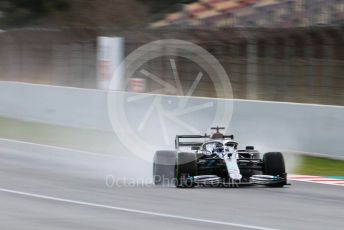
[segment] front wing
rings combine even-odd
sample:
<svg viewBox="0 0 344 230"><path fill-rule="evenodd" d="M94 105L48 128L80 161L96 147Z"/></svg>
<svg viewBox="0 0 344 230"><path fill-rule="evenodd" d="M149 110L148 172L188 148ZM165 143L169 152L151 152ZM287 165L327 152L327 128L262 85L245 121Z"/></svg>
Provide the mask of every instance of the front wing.
<svg viewBox="0 0 344 230"><path fill-rule="evenodd" d="M283 183L286 185L288 184L286 178L286 174L285 174L281 176L261 175L254 175L250 177L248 181L238 180L225 180L225 179L215 175L204 175L194 176L188 179L194 182L194 184L199 185L245 185L243 184L252 185L271 185Z"/></svg>

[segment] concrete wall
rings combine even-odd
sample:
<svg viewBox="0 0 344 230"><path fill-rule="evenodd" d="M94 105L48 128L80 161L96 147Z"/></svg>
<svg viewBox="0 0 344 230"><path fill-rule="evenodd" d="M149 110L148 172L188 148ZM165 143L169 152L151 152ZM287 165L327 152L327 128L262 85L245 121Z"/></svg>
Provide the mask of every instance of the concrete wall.
<svg viewBox="0 0 344 230"><path fill-rule="evenodd" d="M92 128L104 130L110 130L110 126L107 118L106 107L106 93L102 91L77 88L70 88L22 83L6 82L0 82L0 115L6 117L30 121L34 121L52 124L77 127Z"/></svg>
<svg viewBox="0 0 344 230"><path fill-rule="evenodd" d="M235 134L237 140L244 145L248 144L258 146L262 151L273 150L282 150L328 154L344 157L344 107L306 104L286 103L239 100L233 101L234 108L231 123L227 132ZM91 128L108 131L112 131L107 108L107 95L106 91L58 87L8 82L0 82L0 116L59 125L87 128ZM129 119L142 118L149 106L143 102L138 106L130 108ZM204 110L191 118L201 126L206 124L201 119L211 116L212 110ZM191 98L188 103L192 105L198 103L200 99L204 102L230 103L230 101L202 98ZM150 130L154 132L161 131L161 126L157 120ZM165 98L172 103L180 98L169 96ZM115 107L119 111L127 107ZM174 122L169 122L166 127L170 127ZM173 142L173 133L169 137ZM201 127L200 132L207 131ZM155 96L148 96L152 100Z"/></svg>

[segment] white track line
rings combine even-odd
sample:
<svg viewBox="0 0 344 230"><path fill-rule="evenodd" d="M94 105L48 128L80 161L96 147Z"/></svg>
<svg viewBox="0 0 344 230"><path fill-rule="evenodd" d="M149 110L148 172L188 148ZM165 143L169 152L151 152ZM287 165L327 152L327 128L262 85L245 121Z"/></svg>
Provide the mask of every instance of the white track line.
<svg viewBox="0 0 344 230"><path fill-rule="evenodd" d="M73 204L93 207L113 210L132 213L148 215L163 217L191 221L200 222L204 223L222 225L235 227L239 227L248 229L265 230L278 230L276 229L270 228L252 225L249 225L229 222L219 221L189 217L170 214L153 212L141 210L125 208L121 207L105 205L94 203L87 202L61 198L30 193L13 190L8 189L0 188L0 192L8 193L31 197L42 199L55 201Z"/></svg>
<svg viewBox="0 0 344 230"><path fill-rule="evenodd" d="M12 139L0 138L0 143L1 141L13 144L19 144L32 146L37 147L48 148L56 150L67 151L84 154L100 156L111 156L111 155L104 153L91 152L83 150L76 149L64 147L51 145L46 144L42 144L31 142L24 141Z"/></svg>

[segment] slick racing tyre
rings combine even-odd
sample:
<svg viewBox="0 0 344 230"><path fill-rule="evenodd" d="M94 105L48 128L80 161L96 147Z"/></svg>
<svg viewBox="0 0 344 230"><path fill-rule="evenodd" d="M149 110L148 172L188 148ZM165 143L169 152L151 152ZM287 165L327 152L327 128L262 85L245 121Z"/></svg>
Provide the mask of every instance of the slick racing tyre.
<svg viewBox="0 0 344 230"><path fill-rule="evenodd" d="M157 151L155 154L153 164L153 180L155 185L162 185L166 184L167 185L172 183L174 179L174 170L176 158L176 152L174 151Z"/></svg>
<svg viewBox="0 0 344 230"><path fill-rule="evenodd" d="M192 153L179 152L177 156L175 167L175 183L176 187L183 188L189 188L194 187L195 184L193 180L193 177L197 175L197 169L196 154Z"/></svg>
<svg viewBox="0 0 344 230"><path fill-rule="evenodd" d="M263 157L263 174L266 175L278 176L283 177L286 175L284 159L282 153L278 152L268 152L270 153L265 153ZM269 186L277 187L281 187L286 184L284 183L286 182L280 182L282 183L277 183Z"/></svg>

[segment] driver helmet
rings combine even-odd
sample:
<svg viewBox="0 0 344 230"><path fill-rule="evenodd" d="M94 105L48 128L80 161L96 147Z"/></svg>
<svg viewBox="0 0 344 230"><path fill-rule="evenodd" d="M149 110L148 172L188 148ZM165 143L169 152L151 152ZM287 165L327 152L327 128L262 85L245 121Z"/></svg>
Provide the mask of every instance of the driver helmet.
<svg viewBox="0 0 344 230"><path fill-rule="evenodd" d="M218 153L216 154L223 153L224 152L224 148L222 143L216 143L213 150L213 153Z"/></svg>

